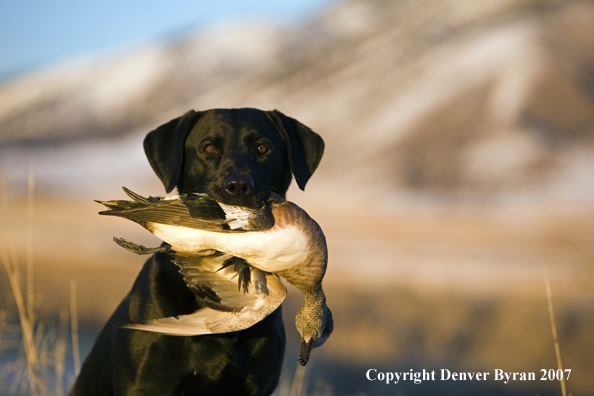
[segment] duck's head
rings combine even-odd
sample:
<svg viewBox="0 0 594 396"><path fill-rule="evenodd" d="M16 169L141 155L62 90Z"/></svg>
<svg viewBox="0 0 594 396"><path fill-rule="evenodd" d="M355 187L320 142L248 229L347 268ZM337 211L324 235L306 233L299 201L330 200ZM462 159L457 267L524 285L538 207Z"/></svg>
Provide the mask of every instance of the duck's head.
<svg viewBox="0 0 594 396"><path fill-rule="evenodd" d="M320 286L316 291L304 293L305 300L303 305L297 314L295 320L297 329L301 336L301 345L298 362L303 366L307 364L312 349L323 345L329 337L333 330L334 325L331 311L326 304L325 296Z"/></svg>

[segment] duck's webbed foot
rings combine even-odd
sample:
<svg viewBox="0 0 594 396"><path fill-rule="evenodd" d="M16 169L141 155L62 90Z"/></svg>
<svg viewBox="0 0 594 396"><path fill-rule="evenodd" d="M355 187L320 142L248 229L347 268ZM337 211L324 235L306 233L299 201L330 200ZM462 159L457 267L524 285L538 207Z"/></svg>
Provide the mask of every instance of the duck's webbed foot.
<svg viewBox="0 0 594 396"><path fill-rule="evenodd" d="M114 237L113 241L120 246L130 251L139 255L145 255L152 254L160 252L166 252L171 249L171 245L166 245L158 247L152 248L148 248L144 246L130 241L123 238L118 238Z"/></svg>
<svg viewBox="0 0 594 396"><path fill-rule="evenodd" d="M251 280L251 266L244 259L237 257L232 257L227 259L219 270L232 266L238 276L238 292L243 286L244 293L248 293Z"/></svg>

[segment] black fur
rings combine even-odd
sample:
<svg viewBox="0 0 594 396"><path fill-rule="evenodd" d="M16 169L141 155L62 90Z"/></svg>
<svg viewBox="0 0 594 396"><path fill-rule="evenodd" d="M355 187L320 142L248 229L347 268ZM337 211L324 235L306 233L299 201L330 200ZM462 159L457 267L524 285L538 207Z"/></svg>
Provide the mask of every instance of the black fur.
<svg viewBox="0 0 594 396"><path fill-rule="evenodd" d="M129 293L118 307L103 329L85 362L70 395L102 395L267 395L273 392L278 382L285 349L285 335L280 308L261 322L243 331L218 335L185 337L164 335L142 331L114 328L114 323L135 322L167 316L188 314L200 308L201 303L184 283L181 275L167 253L157 253L146 262ZM218 109L200 112L191 111L159 127L146 136L144 146L148 160L169 193L176 186L181 193L206 192L223 203L258 208L272 191L284 196L293 175L302 190L318 165L323 153L324 144L321 138L307 127L275 110L267 112L254 109Z"/></svg>

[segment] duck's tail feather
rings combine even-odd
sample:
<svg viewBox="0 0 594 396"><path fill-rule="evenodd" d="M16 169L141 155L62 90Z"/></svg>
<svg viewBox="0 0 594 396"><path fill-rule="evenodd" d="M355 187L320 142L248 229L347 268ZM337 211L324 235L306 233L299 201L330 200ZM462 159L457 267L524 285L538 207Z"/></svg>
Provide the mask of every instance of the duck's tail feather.
<svg viewBox="0 0 594 396"><path fill-rule="evenodd" d="M136 202L142 204L146 205L150 204L150 200L138 194L123 186L122 188L125 193Z"/></svg>
<svg viewBox="0 0 594 396"><path fill-rule="evenodd" d="M112 200L106 201L96 200L94 201L105 206L110 210L100 212L100 214L106 215L110 215L115 214L114 211L121 211L125 210L136 209L150 204L150 199L144 197L130 190L125 187L122 187L124 191L134 201L118 200Z"/></svg>
<svg viewBox="0 0 594 396"><path fill-rule="evenodd" d="M115 214L114 212L131 209L135 209L141 206L135 201L115 200L107 201L93 200L96 202L103 205L109 209L99 212L99 214L108 215Z"/></svg>

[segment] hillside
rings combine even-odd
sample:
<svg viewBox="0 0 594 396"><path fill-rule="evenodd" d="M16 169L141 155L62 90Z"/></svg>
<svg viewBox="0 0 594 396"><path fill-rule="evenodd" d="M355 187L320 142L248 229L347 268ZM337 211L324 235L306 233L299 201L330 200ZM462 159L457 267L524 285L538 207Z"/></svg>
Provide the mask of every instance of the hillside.
<svg viewBox="0 0 594 396"><path fill-rule="evenodd" d="M594 199L594 96L594 3L587 1L490 1L477 3L458 0L438 1L354 1L340 3L315 20L297 26L231 22L173 41L167 41L121 53L73 63L7 82L0 89L0 150L23 157L22 151L43 161L41 147L54 151L75 141L121 146L190 108L240 107L277 108L307 124L324 136L328 149L316 180L335 189L348 182L353 196L359 195L405 196L430 193L490 202L510 197L589 205Z"/></svg>

